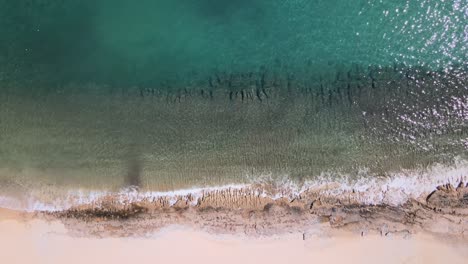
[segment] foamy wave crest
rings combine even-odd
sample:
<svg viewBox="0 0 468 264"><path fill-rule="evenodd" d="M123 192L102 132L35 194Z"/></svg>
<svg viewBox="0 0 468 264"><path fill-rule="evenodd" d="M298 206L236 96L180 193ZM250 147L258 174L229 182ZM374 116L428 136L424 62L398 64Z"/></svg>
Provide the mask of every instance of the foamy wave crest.
<svg viewBox="0 0 468 264"><path fill-rule="evenodd" d="M345 198L352 196L354 201L359 203L368 205L379 204L400 205L411 199L417 199L427 195L434 191L437 186L444 184L450 184L455 185L462 181L468 181L468 161L457 157L451 166L440 164L436 164L426 169L402 170L398 172L390 173L385 177L379 177L374 175L370 175L366 169L362 169L359 173L357 177L331 172L325 172L313 180L308 180L301 184L292 180L287 176L276 178L270 175L263 175L256 178L250 177L252 180L252 185L263 189L263 196L275 199L286 197L293 198L307 192L311 192L330 197Z"/></svg>
<svg viewBox="0 0 468 264"><path fill-rule="evenodd" d="M109 196L117 202L124 203L129 203L143 201L150 201L159 198L168 198L171 206L178 200L178 197L193 197L195 202L206 193L228 190L239 190L249 188L249 185L241 184L233 184L229 185L202 188L200 187L163 192L151 191L140 191L137 189L132 187L123 189L118 192L104 191L74 190L68 191L65 197L58 197L51 202L40 201L40 198L30 197L26 200L9 197L0 196L0 207L11 209L31 212L38 211L59 211L68 209L74 206L92 204L102 200Z"/></svg>
<svg viewBox="0 0 468 264"><path fill-rule="evenodd" d="M393 173L386 177L376 177L369 174L366 170L362 170L357 178L353 179L349 176L335 173L323 173L315 179L299 183L287 177L277 178L267 175L258 176L246 184L236 184L213 187L184 189L166 192L146 191L140 191L135 188L126 188L116 192L105 191L73 190L69 191L65 194L46 201L36 196L31 195L25 199L20 199L0 195L0 207L31 212L36 211L56 211L65 210L75 206L97 203L110 196L114 202L129 203L143 201L153 201L159 198L165 198L171 206L181 199L186 199L190 205L196 205L198 200L206 194L225 191L229 192L242 191L247 194L275 199L285 198L295 198L305 193L314 193L321 196L345 199L352 197L353 201L364 204L382 204L399 205L411 199L418 199L427 195L439 185L449 183L455 185L461 181L467 181L468 171L468 160L458 159L450 166L438 164L426 169L414 170L405 170Z"/></svg>
<svg viewBox="0 0 468 264"><path fill-rule="evenodd" d="M312 181L305 184L308 189L323 189L323 194L331 196L344 196L353 192L355 198L359 203L371 205L374 204L380 204L399 205L404 203L410 199L417 199L428 196L438 186L444 184L450 184L455 185L462 181L466 181L468 174L468 161L457 159L452 166L437 164L429 168L421 170L404 170L397 173L392 173L387 177L370 177L360 176L355 180L351 180L345 177L343 181L333 183L328 175L322 175L320 181Z"/></svg>

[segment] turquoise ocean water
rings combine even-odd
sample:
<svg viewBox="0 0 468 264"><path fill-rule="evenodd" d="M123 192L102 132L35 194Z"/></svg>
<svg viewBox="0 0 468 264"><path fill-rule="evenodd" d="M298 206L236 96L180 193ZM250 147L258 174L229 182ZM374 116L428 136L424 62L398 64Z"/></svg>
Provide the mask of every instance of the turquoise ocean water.
<svg viewBox="0 0 468 264"><path fill-rule="evenodd" d="M15 81L33 79L47 83L90 82L117 85L159 85L161 81L190 80L193 74L208 75L215 70L238 71L251 71L281 63L293 69L303 69L305 64L310 63L313 71L330 71L342 64L376 65L387 66L397 63L416 66L426 66L437 69L455 65L466 65L467 47L467 2L463 0L445 1L417 0L413 1L395 0L388 1L366 0L340 1L287 1L269 0L239 1L207 0L196 1L186 0L143 0L136 3L124 0L73 1L69 0L55 1L33 0L12 2L4 0L0 3L2 64L4 79Z"/></svg>
<svg viewBox="0 0 468 264"><path fill-rule="evenodd" d="M71 190L114 190L133 185L145 190L165 191L185 188L274 181L288 179L299 184L329 175L333 178L383 177L409 170L421 170L438 164L453 165L456 160L465 160L468 146L468 1L338 0L251 0L226 1L222 0L129 0L59 1L37 0L14 1L0 0L0 196L22 201L34 199L53 200Z"/></svg>

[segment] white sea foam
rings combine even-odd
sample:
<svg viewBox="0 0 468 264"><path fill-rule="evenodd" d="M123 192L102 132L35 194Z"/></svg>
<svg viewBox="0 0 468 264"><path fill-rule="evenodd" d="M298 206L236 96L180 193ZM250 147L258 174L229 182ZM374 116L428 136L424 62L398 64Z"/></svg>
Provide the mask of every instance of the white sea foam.
<svg viewBox="0 0 468 264"><path fill-rule="evenodd" d="M134 188L125 188L118 192L104 191L95 190L91 191L87 190L69 190L65 196L58 197L49 202L42 201L38 198L30 197L27 199L19 199L11 197L0 196L0 207L31 212L38 211L56 211L65 210L73 206L85 204L91 204L100 200L106 197L112 197L122 203L128 203L155 199L163 197L168 198L170 205L174 205L179 197L185 197L189 196L193 197L194 203L205 193L228 190L241 190L249 187L249 185L243 184L231 184L233 185L228 185L203 188L199 187L162 192L152 191L139 191Z"/></svg>
<svg viewBox="0 0 468 264"><path fill-rule="evenodd" d="M148 191L139 191L133 188L122 189L120 192L79 190L68 191L65 196L56 197L51 200L44 201L37 197L30 196L24 200L0 195L0 207L18 210L33 211L58 211L82 204L90 204L96 202L105 197L111 196L119 202L133 202L157 199L163 197L167 198L172 206L180 197L192 197L192 204L196 204L197 200L206 193L231 190L251 190L256 194L275 199L284 197L293 198L306 191L312 191L327 196L345 197L352 194L354 199L363 204L382 204L399 205L410 199L416 199L429 194L439 185L449 183L455 185L461 181L468 181L468 161L459 159L449 166L438 164L426 169L414 170L405 170L393 173L386 177L377 177L370 175L366 170L362 170L359 177L354 180L347 176L334 173L324 173L315 179L300 184L285 176L279 179L269 175L257 177L248 184L234 184L221 186L202 188L201 187L164 192Z"/></svg>
<svg viewBox="0 0 468 264"><path fill-rule="evenodd" d="M462 181L467 181L468 177L468 161L457 159L452 166L437 164L429 168L422 170L404 170L397 173L392 173L387 177L366 177L362 176L355 180L350 180L344 176L340 182L332 181L330 175L321 175L320 180L309 181L304 185L308 189L324 189L321 193L325 195L336 196L352 193L356 193L358 202L365 204L382 204L399 205L411 199L416 199L429 194L439 185L449 183L455 185Z"/></svg>

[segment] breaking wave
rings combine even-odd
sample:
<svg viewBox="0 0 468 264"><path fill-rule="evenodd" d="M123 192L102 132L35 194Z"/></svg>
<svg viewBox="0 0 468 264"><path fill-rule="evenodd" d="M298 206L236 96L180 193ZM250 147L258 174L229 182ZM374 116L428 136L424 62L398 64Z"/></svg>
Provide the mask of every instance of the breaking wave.
<svg viewBox="0 0 468 264"><path fill-rule="evenodd" d="M204 195L222 192L236 192L245 195L251 195L279 199L283 198L292 199L306 192L312 192L320 196L344 199L352 196L355 201L368 205L379 204L400 205L411 199L418 199L427 195L440 185L449 183L454 185L468 180L468 161L459 158L451 165L437 164L425 169L411 170L403 170L385 177L371 177L366 170L361 170L360 175L354 179L345 175L338 175L334 173L324 173L315 179L299 183L286 176L282 178L275 178L270 175L257 176L251 182L244 184L234 184L202 188L198 187L164 192L140 190L131 187L122 189L116 192L99 190L84 190L80 189L67 191L65 195L47 199L40 196L31 194L26 198L21 199L8 196L0 196L0 207L30 212L45 211L59 211L82 205L96 204L105 199L110 199L114 202L121 203L130 203L144 201L154 201L161 198L167 199L170 207L180 200L184 200L194 207Z"/></svg>

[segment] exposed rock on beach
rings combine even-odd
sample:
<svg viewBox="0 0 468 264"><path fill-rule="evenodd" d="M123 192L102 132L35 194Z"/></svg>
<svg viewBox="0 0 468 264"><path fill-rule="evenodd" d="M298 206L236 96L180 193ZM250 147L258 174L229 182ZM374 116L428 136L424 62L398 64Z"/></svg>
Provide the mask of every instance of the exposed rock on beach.
<svg viewBox="0 0 468 264"><path fill-rule="evenodd" d="M200 230L221 234L244 234L250 236L268 236L286 233L303 233L303 239L308 238L311 231L318 227L331 230L336 229L351 231L357 235L378 234L385 236L399 236L408 237L418 232L428 233L460 239L466 239L468 232L468 186L461 181L457 187L449 184L439 186L431 193L416 199L410 199L401 205L377 204L363 204L353 197L353 191L348 195L328 196L312 191L304 191L292 199L288 198L273 199L262 195L255 189L232 189L208 192L197 198L191 195L177 197L175 203L172 197L163 197L133 202L122 202L110 196L90 204L76 206L64 211L36 213L38 217L53 220L61 220L71 233L78 236L96 236L100 237L117 236L141 236L172 225L181 225Z"/></svg>

